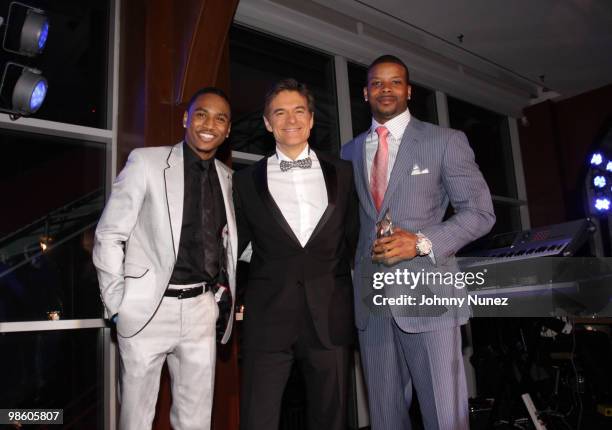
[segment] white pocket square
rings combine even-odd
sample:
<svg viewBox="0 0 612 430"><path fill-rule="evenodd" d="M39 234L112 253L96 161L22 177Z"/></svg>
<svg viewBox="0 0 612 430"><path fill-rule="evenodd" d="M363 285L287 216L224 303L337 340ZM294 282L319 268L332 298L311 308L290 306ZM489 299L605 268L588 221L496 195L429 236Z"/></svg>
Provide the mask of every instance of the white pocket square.
<svg viewBox="0 0 612 430"><path fill-rule="evenodd" d="M411 174L411 175L415 175L428 174L429 172L430 171L426 168L424 169L420 169L418 165L415 164L412 169Z"/></svg>

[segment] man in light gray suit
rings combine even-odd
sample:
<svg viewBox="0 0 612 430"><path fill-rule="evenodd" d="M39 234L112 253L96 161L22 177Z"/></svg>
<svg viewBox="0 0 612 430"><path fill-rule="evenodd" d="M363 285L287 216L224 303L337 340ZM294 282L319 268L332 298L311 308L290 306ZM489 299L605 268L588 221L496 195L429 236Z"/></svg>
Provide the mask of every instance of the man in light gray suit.
<svg viewBox="0 0 612 430"><path fill-rule="evenodd" d="M121 363L120 388L120 430L151 429L157 399L162 365L167 360L172 387L171 425L176 430L202 430L210 428L216 354L216 334L224 344L231 334L237 243L237 233L232 196L232 170L214 158L216 151L228 135L230 128L230 106L226 95L217 88L207 86L194 94L183 117L185 140L171 147L139 148L131 153L125 167L114 182L111 194L96 230L93 260L97 269L102 298L108 313L116 323ZM218 319L220 309L224 318Z"/></svg>
<svg viewBox="0 0 612 430"><path fill-rule="evenodd" d="M408 412L414 387L418 397L425 429L452 430L469 428L466 382L461 352L460 326L470 318L468 305L452 306L450 299L433 305L420 304L424 300L466 298L466 291L455 284L439 281L456 275L458 270L454 255L463 246L488 232L495 221L489 190L475 161L464 133L420 121L410 115L407 105L411 92L407 67L399 58L385 54L369 66L367 85L364 89L364 98L370 105L373 117L371 128L345 145L342 150L342 158L352 161L356 186L360 202L361 227L354 272L356 324L358 329L363 367L366 379L373 430L411 429ZM393 234L377 240L377 225L388 213L393 223ZM455 214L443 221L449 201ZM420 275L420 280L409 285L410 278L403 274ZM385 280L383 288L379 289L381 280ZM404 299L393 303L388 299ZM429 278L427 274L441 275Z"/></svg>

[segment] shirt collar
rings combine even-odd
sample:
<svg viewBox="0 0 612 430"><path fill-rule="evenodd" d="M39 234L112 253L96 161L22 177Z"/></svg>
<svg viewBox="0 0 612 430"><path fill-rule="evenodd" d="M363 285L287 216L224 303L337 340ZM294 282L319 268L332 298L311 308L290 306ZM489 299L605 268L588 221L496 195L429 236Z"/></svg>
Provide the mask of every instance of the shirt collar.
<svg viewBox="0 0 612 430"><path fill-rule="evenodd" d="M187 143L185 140L183 143L183 145L184 163L187 165L191 165L195 163L198 163L200 159L194 151Z"/></svg>
<svg viewBox="0 0 612 430"><path fill-rule="evenodd" d="M397 140L401 140L403 136L404 130L410 121L411 117L408 107L406 110L400 114L388 121L383 124L378 123L373 117L372 122L370 133L375 133L377 127L382 126L386 127L391 135Z"/></svg>
<svg viewBox="0 0 612 430"><path fill-rule="evenodd" d="M296 157L296 161L297 160L303 159L309 157L314 160L316 160L316 157L313 151L310 150L310 146L307 144L303 151ZM283 153L277 146L276 149L276 156L271 158L274 158L280 161L281 160L290 161L294 161Z"/></svg>
<svg viewBox="0 0 612 430"><path fill-rule="evenodd" d="M202 160L200 158L190 146L189 146L185 140L183 143L184 165L194 167L199 169L200 167L201 161L204 161L206 163L214 163L214 157L208 160Z"/></svg>

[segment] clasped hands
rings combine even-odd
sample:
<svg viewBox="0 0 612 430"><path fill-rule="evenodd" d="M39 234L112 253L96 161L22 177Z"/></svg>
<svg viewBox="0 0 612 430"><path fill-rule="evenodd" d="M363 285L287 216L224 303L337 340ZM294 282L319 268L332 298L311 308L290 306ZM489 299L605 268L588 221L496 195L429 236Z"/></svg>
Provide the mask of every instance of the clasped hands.
<svg viewBox="0 0 612 430"><path fill-rule="evenodd" d="M393 232L390 236L379 238L374 242L372 250L372 261L382 263L389 266L393 265L401 261L411 259L417 256L416 243L418 238L416 234L402 229L394 225Z"/></svg>

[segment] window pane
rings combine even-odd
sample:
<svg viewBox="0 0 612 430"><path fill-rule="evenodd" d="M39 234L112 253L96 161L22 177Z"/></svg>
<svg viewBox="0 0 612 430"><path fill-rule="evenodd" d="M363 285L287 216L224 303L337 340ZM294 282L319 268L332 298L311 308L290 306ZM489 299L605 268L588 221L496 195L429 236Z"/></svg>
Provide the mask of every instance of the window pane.
<svg viewBox="0 0 612 430"><path fill-rule="evenodd" d="M292 77L307 85L315 99L315 119L309 142L313 148L337 154L339 150L339 133L334 73L333 57L315 51L286 41L234 25L230 31L230 68L232 107L232 128L229 140L232 150L265 155L273 152L275 145L273 135L266 130L262 119L263 113L264 96L272 84L283 78Z"/></svg>
<svg viewBox="0 0 612 430"><path fill-rule="evenodd" d="M3 155L0 167L0 193L8 204L4 207L0 223L0 321L44 320L57 314L61 319L82 318L100 318L102 313L95 270L91 261L94 228L103 208L105 195L105 145L101 143L83 142L49 136L0 130L0 149Z"/></svg>
<svg viewBox="0 0 612 430"><path fill-rule="evenodd" d="M522 231L521 227L520 210L519 206L511 205L506 203L502 203L494 201L493 204L496 217L496 222L492 229L490 235L515 231Z"/></svg>
<svg viewBox="0 0 612 430"><path fill-rule="evenodd" d="M496 216L496 221L491 231L486 235L468 244L457 253L460 255L469 254L470 252L479 251L489 246L489 239L495 235L505 233L522 231L520 215L520 206L498 201L493 201L494 212ZM452 210L447 211L449 217L452 213Z"/></svg>
<svg viewBox="0 0 612 430"><path fill-rule="evenodd" d="M103 428L103 349L101 329L81 329L77 330L49 331L21 333L6 333L0 336L0 350L5 351L0 357L0 375L2 382L0 390L0 403L3 408L55 408L64 410L63 425L56 428L68 428L78 430L94 430ZM56 427L45 425L27 425L26 428L43 429Z"/></svg>
<svg viewBox="0 0 612 430"><path fill-rule="evenodd" d="M351 114L352 120L353 136L356 136L369 128L371 124L371 116L368 103L364 101L363 91L367 78L367 67L348 62L348 68L349 84L351 103ZM414 115L418 119L436 124L438 123L435 99L435 92L411 82L412 87L411 98L408 105L411 115Z"/></svg>
<svg viewBox="0 0 612 430"><path fill-rule="evenodd" d="M90 1L70 0L56 1L35 1L36 6L46 11L49 21L49 32L46 46L41 54L31 58L3 51L2 55L9 61L40 70L48 82L48 92L42 107L32 117L99 128L106 128L107 98L107 83L109 12L109 1ZM11 22L8 35L10 41L19 33L21 27ZM0 62L0 75L5 68L4 62Z"/></svg>
<svg viewBox="0 0 612 430"><path fill-rule="evenodd" d="M476 160L490 188L492 194L516 198L517 196L510 137L507 117L452 97L448 97L448 108L451 127L465 132L474 151Z"/></svg>

